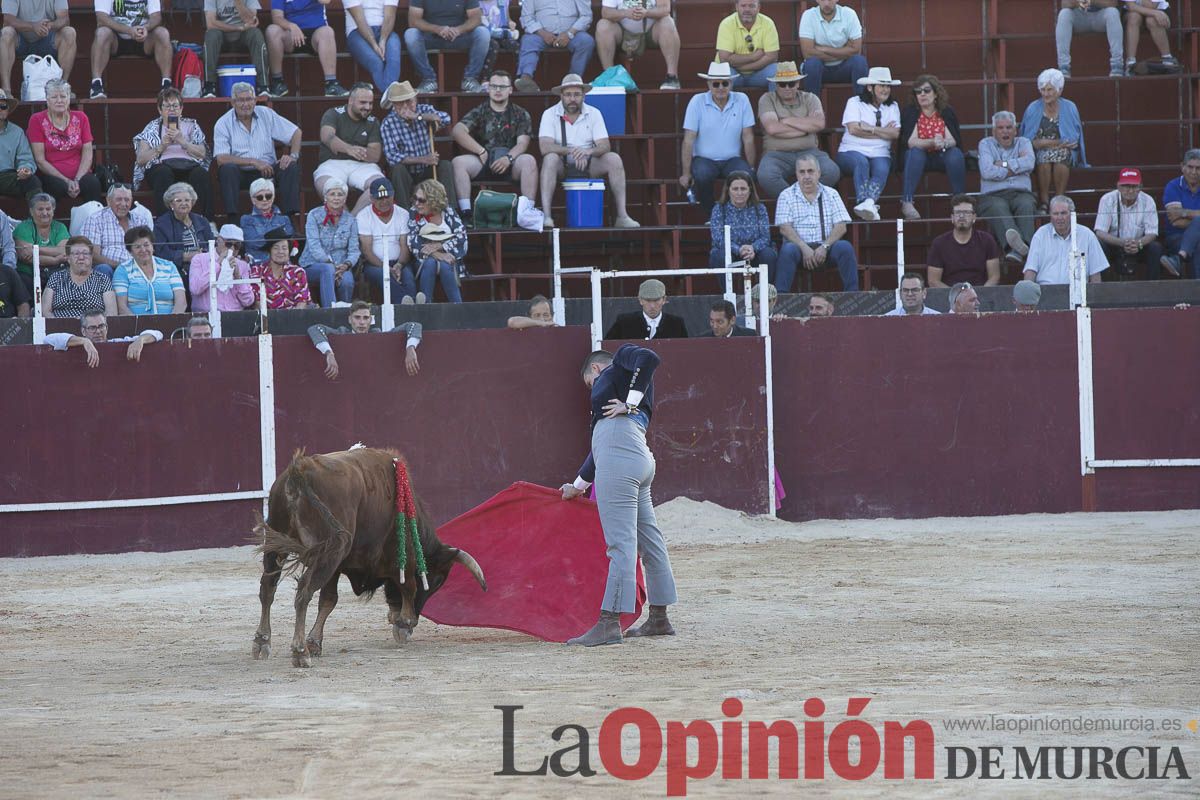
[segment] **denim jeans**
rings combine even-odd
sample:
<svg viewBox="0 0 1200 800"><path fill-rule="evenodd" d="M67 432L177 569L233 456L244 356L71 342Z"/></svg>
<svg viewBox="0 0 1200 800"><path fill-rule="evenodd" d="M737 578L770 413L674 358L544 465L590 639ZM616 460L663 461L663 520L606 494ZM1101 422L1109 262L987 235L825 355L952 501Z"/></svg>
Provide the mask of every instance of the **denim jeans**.
<svg viewBox="0 0 1200 800"><path fill-rule="evenodd" d="M1185 253L1194 262L1197 255L1197 250L1200 245L1200 217L1192 219L1187 228L1180 229L1168 224L1164 229L1164 234L1162 238L1165 252L1172 254Z"/></svg>
<svg viewBox="0 0 1200 800"><path fill-rule="evenodd" d="M439 280L449 303L462 303L462 295L458 285L455 266L431 257L418 261L417 273L414 277L413 267L407 266L402 271L404 290L407 295L419 283L420 289L425 295L428 301L432 303L436 284Z"/></svg>
<svg viewBox="0 0 1200 800"><path fill-rule="evenodd" d="M691 167L694 188L698 201L706 216L710 214L714 204L714 183L718 177L725 178L731 173L737 171L747 172L753 177L754 173L749 164L741 156L721 161L717 161L697 156L693 158Z"/></svg>
<svg viewBox="0 0 1200 800"><path fill-rule="evenodd" d="M760 185L770 197L776 198L788 187L795 183L795 162L801 154L814 156L817 160L821 171L820 182L835 189L841 177L841 171L833 159L822 150L815 148L808 150L794 152L776 151L768 151L764 153L757 167L757 177Z"/></svg>
<svg viewBox="0 0 1200 800"><path fill-rule="evenodd" d="M363 275L369 285L382 291L383 283L383 268L367 264L363 269ZM399 303L405 295L411 296L415 295L415 287L411 292L407 291L407 286L393 278L389 278L391 287L391 300L393 304Z"/></svg>
<svg viewBox="0 0 1200 800"><path fill-rule="evenodd" d="M858 267L855 253L851 244L843 239L834 243L826 255L825 269L831 262L836 266L842 281L844 291L858 291ZM790 292L796 273L803 261L801 250L797 245L786 241L780 249L774 283L779 293ZM814 250L819 241L810 245Z"/></svg>
<svg viewBox="0 0 1200 800"><path fill-rule="evenodd" d="M956 195L965 193L965 158L960 148L953 147L942 153L928 151L916 148L908 148L905 158L902 200L911 202L919 182L926 170L941 171L947 174L951 187L951 192Z"/></svg>
<svg viewBox="0 0 1200 800"><path fill-rule="evenodd" d="M354 277L350 269L342 274L340 282L335 289L334 279L335 273L334 265L327 263L315 263L304 268L309 284L316 284L320 297L320 303L322 307L330 307L335 300L346 302L352 301L354 288Z"/></svg>
<svg viewBox="0 0 1200 800"><path fill-rule="evenodd" d="M427 50L469 50L468 63L464 73L464 78L479 78L491 43L490 33L486 27L482 25L450 42L431 33L424 33L415 28L406 29L403 36L405 49L419 77L423 81L437 78L436 72L429 62Z"/></svg>
<svg viewBox="0 0 1200 800"><path fill-rule="evenodd" d="M775 76L778 63L772 63L748 75L739 73L732 80L732 89L754 88L767 89L773 91L775 84L767 79Z"/></svg>
<svg viewBox="0 0 1200 800"><path fill-rule="evenodd" d="M891 157L870 157L855 151L839 151L837 155L837 163L843 174L852 173L856 192L856 202L860 203L868 199L877 201L884 189L891 167Z"/></svg>
<svg viewBox="0 0 1200 800"><path fill-rule="evenodd" d="M804 75L804 87L806 91L819 95L824 82L855 84L858 79L866 77L869 71L867 60L863 55L856 55L844 60L841 64L834 66L828 66L820 59L815 57L804 60L801 71Z"/></svg>
<svg viewBox="0 0 1200 800"><path fill-rule="evenodd" d="M401 41L398 33L392 32L383 44L386 59L381 59L356 28L351 24L351 30L347 37L347 46L355 61L369 72L377 89L382 93L393 82L398 80L401 72ZM380 26L370 26L377 41L381 30Z"/></svg>
<svg viewBox="0 0 1200 800"><path fill-rule="evenodd" d="M595 49L595 39L585 31L576 33L567 46L567 50L571 53L570 72L582 76L586 71ZM538 33L526 34L521 40L517 75L533 75L537 67L540 53L549 47Z"/></svg>

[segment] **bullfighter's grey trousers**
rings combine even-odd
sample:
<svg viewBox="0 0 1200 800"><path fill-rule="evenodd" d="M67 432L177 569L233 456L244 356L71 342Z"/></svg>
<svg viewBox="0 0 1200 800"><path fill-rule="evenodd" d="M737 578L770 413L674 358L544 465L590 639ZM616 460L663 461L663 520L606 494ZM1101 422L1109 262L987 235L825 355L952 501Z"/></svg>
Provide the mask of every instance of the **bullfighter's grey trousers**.
<svg viewBox="0 0 1200 800"><path fill-rule="evenodd" d="M655 461L647 445L644 430L638 422L626 416L598 421L592 433L592 452L596 466L596 496L610 564L601 610L628 613L634 611L636 600L636 566L638 555L642 558L649 603L653 605L670 605L677 601L676 588L664 538L658 526L651 502L651 486L655 473Z"/></svg>

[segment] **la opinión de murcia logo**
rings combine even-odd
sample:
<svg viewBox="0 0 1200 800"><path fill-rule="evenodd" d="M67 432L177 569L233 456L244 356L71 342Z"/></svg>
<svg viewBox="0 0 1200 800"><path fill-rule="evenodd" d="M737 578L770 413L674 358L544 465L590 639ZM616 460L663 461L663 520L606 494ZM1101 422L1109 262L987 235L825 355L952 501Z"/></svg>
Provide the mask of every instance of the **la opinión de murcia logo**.
<svg viewBox="0 0 1200 800"><path fill-rule="evenodd" d="M871 698L848 698L845 719L827 730L825 701L811 697L802 705L806 718L799 725L789 720L742 720L743 703L735 698L726 698L720 707L725 719L715 723L703 720L661 722L651 711L638 707L621 707L609 713L598 728L596 752L603 770L620 780L643 780L665 767L667 796L687 796L689 782L717 777L723 780L752 780L839 779L857 781L877 775L882 764L882 777L891 780L934 780L935 733L925 720L883 721L882 732L861 717ZM945 779L1147 779L1190 778L1178 747L1048 747L948 746ZM523 705L496 705L502 716L502 767L495 776L586 778L598 774L593 765L592 732L580 724L559 724L549 735L559 746L551 752L523 753L519 762L515 748L517 716ZM621 742L627 732L636 736L636 745L627 754Z"/></svg>

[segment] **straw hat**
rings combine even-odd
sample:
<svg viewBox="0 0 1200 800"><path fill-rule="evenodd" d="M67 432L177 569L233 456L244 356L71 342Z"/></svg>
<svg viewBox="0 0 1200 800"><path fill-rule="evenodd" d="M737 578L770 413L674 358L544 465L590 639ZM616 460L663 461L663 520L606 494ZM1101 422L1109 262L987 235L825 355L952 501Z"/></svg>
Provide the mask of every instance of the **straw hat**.
<svg viewBox="0 0 1200 800"><path fill-rule="evenodd" d="M551 91L558 96L562 94L564 88L580 86L585 94L592 89L592 85L584 82L580 75L572 73L566 75L563 79L561 84L552 88Z"/></svg>
<svg viewBox="0 0 1200 800"><path fill-rule="evenodd" d="M387 88L380 102L380 106L385 109L389 108L395 103L402 102L416 97L418 93L411 85L409 81L394 81Z"/></svg>
<svg viewBox="0 0 1200 800"><path fill-rule="evenodd" d="M419 236L423 239L433 242L439 242L449 240L453 235L447 226L443 224L439 225L431 222L425 222L419 230Z"/></svg>
<svg viewBox="0 0 1200 800"><path fill-rule="evenodd" d="M707 73L697 73L698 76L706 80L731 80L734 76L730 65L726 62L711 61Z"/></svg>
<svg viewBox="0 0 1200 800"><path fill-rule="evenodd" d="M767 80L774 83L798 81L806 76L797 67L796 63L791 61L787 61L778 63L775 75L767 78Z"/></svg>
<svg viewBox="0 0 1200 800"><path fill-rule="evenodd" d="M0 102L3 102L10 109L15 108L20 102L20 98L11 94L3 89L0 89Z"/></svg>
<svg viewBox="0 0 1200 800"><path fill-rule="evenodd" d="M868 76L858 79L857 84L862 86L877 85L888 85L893 86L900 85L901 81L892 79L890 68L886 67L871 67Z"/></svg>

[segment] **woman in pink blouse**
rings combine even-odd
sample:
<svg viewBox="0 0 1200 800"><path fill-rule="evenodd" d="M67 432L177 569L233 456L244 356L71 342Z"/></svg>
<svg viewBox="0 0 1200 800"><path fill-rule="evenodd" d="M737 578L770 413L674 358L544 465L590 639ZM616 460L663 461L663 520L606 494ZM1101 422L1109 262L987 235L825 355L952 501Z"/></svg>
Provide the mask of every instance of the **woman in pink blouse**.
<svg viewBox="0 0 1200 800"><path fill-rule="evenodd" d="M52 79L45 84L47 110L35 113L29 119L27 134L44 190L61 202L66 198L76 199L80 202L101 201L102 194L98 178L91 172L94 158L93 139L88 118L83 112L69 110L71 87L63 79Z"/></svg>
<svg viewBox="0 0 1200 800"><path fill-rule="evenodd" d="M306 275L303 269L290 263L291 244L283 228L275 228L264 235L268 258L266 262L254 265L250 269L250 277L262 279L269 309L307 308L312 302ZM255 285L255 301L257 302L259 287Z"/></svg>

